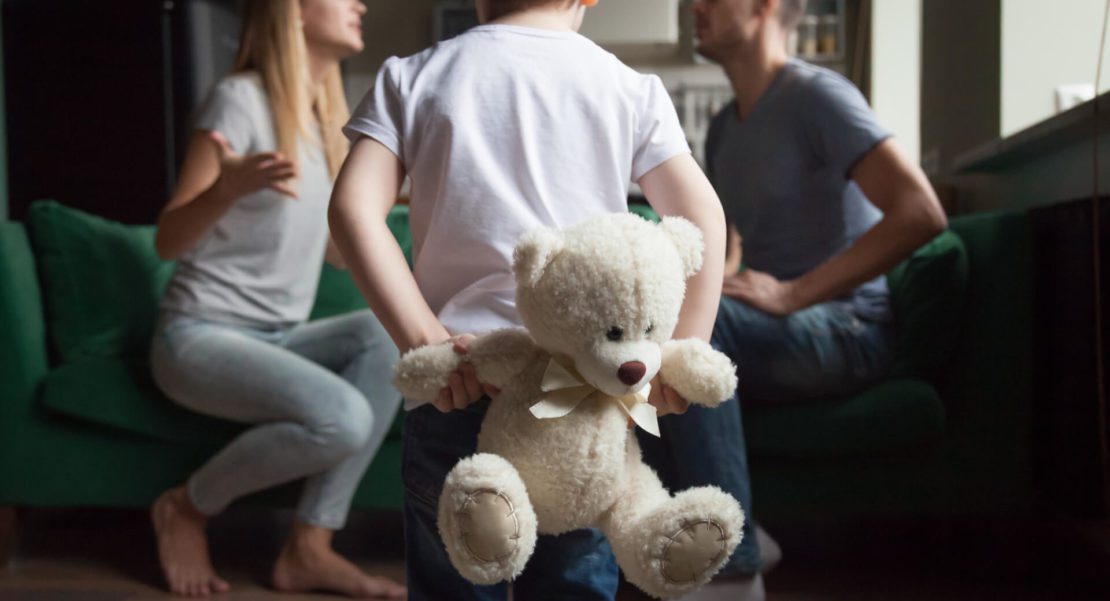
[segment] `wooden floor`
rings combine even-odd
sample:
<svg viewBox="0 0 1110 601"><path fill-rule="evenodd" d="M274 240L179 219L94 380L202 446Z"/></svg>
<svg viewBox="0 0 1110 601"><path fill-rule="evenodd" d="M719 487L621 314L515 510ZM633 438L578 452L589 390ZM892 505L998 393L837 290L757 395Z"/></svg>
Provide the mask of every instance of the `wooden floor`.
<svg viewBox="0 0 1110 601"><path fill-rule="evenodd" d="M784 546L785 561L765 578L771 601L841 601L1110 600L1110 528L1103 524L1069 524L1038 525L1012 521L995 523L850 524L830 526L782 526L769 528ZM0 574L0 601L102 601L166 599L154 553L154 540L143 511L92 509L39 509L22 512L17 545L10 566ZM267 600L336 599L327 595L293 595L272 593L266 586L270 564L277 555L289 517L285 512L235 510L212 522L212 557L222 575L232 582L232 591L218 599ZM393 514L359 514L336 540L336 547L367 570L403 580L400 516ZM736 585L724 582L709 587L688 601L734 601ZM640 601L648 598L623 584L619 601Z"/></svg>

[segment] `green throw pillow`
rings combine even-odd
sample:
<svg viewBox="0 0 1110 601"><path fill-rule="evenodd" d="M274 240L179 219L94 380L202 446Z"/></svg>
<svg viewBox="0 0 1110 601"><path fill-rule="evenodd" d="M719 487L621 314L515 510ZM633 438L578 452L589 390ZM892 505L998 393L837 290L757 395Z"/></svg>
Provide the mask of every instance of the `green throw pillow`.
<svg viewBox="0 0 1110 601"><path fill-rule="evenodd" d="M48 333L57 357L64 363L95 357L146 354L158 309L158 302L173 269L173 263L162 261L154 250L154 226L130 226L111 221L50 201L38 201L31 206L27 220L28 230L39 269Z"/></svg>
<svg viewBox="0 0 1110 601"><path fill-rule="evenodd" d="M897 328L894 357L890 375L894 377L920 377L936 382L940 379L958 340L961 317L968 281L968 255L962 240L950 230L946 230L918 250L913 255L888 274L888 281Z"/></svg>

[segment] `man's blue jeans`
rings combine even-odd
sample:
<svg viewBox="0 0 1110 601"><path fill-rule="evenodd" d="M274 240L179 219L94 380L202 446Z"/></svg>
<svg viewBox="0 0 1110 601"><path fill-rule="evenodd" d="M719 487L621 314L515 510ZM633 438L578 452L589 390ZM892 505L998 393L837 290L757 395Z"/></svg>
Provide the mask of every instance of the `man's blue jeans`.
<svg viewBox="0 0 1110 601"><path fill-rule="evenodd" d="M507 599L507 587L504 583L492 586L476 586L463 579L450 563L437 529L437 503L447 474L459 460L475 453L480 423L490 402L484 399L465 410L444 414L428 404L406 414L402 467L405 490L405 544L408 596L409 601L479 600L484 601ZM524 600L612 600L615 596L618 584L618 568L606 539L597 530L579 530L559 536L540 536L535 551L522 575L513 584L514 598Z"/></svg>
<svg viewBox="0 0 1110 601"><path fill-rule="evenodd" d="M782 403L803 401L850 393L881 377L889 363L891 326L857 319L848 303L835 302L818 305L784 318L767 314L728 297L722 297L712 339L713 347L729 356L738 365L738 394L714 410L693 406L685 415L660 418L661 439L638 432L645 461L654 468L671 491L712 484L733 495L741 504L747 516L743 540L724 570L749 575L759 571L759 552L752 511L752 498L739 398L748 406L754 403Z"/></svg>

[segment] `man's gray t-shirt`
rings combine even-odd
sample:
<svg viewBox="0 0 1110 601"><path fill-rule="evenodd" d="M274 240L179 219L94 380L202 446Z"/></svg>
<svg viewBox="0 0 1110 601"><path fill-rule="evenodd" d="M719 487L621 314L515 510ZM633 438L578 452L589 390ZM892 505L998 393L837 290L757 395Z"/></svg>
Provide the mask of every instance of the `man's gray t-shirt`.
<svg viewBox="0 0 1110 601"><path fill-rule="evenodd" d="M878 122L859 89L837 73L793 59L779 71L744 121L739 120L736 103L730 103L712 121L707 142L707 170L729 220L741 233L744 265L783 280L795 280L851 245L883 216L850 178L850 171L863 156L891 135ZM889 292L883 275L858 287L848 298L858 317L874 321L890 321Z"/></svg>
<svg viewBox="0 0 1110 601"><path fill-rule="evenodd" d="M267 187L238 199L190 251L180 258L160 304L163 310L230 324L267 328L282 327L306 320L313 305L327 243L327 208L333 186L321 145L302 141L298 161L301 178L294 183L299 197L293 200ZM234 152L241 155L276 151L276 134L267 95L258 74L247 72L227 77L217 84L195 118L194 129L218 131L225 136Z"/></svg>

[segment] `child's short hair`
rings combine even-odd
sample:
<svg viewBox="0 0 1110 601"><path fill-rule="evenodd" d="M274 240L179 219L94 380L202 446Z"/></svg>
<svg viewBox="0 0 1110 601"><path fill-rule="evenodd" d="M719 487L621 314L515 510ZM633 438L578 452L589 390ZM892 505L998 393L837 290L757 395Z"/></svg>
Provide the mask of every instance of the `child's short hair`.
<svg viewBox="0 0 1110 601"><path fill-rule="evenodd" d="M570 4L575 0L488 0L489 10L489 19L496 19L511 13L526 9L549 4Z"/></svg>

